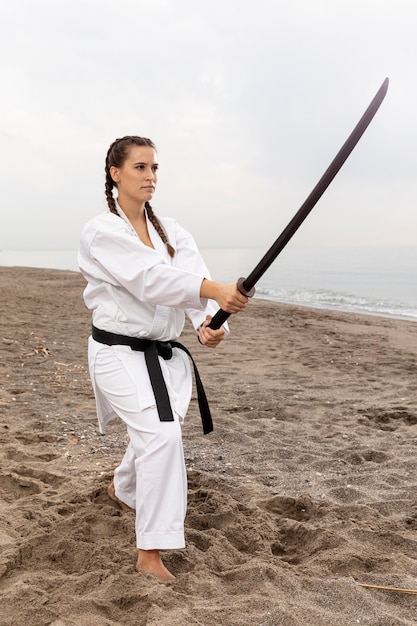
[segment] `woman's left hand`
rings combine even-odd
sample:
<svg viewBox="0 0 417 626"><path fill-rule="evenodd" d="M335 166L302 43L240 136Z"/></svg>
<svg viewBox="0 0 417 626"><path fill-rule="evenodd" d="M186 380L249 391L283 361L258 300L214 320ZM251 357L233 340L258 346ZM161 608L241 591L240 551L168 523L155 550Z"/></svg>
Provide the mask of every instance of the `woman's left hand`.
<svg viewBox="0 0 417 626"><path fill-rule="evenodd" d="M210 315L207 315L205 322L199 327L199 341L204 345L211 348L215 348L225 337L225 331L223 327L215 330L207 327L212 318Z"/></svg>

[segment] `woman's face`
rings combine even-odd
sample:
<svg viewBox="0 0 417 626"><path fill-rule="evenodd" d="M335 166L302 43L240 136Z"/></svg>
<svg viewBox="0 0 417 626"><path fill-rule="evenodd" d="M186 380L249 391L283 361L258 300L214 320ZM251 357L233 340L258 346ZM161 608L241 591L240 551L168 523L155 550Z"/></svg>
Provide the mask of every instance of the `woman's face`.
<svg viewBox="0 0 417 626"><path fill-rule="evenodd" d="M130 148L125 161L120 168L110 167L110 174L117 187L119 200L121 201L125 200L137 202L143 204L151 199L155 190L157 181L157 170L158 168L157 155L153 148L146 146L137 146L133 145Z"/></svg>

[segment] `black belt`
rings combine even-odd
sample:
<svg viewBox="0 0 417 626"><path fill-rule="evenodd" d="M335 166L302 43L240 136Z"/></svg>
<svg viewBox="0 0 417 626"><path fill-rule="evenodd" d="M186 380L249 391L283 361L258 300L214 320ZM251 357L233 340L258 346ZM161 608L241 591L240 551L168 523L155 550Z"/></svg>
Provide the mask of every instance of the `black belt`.
<svg viewBox="0 0 417 626"><path fill-rule="evenodd" d="M92 325L92 336L95 341L108 345L126 345L135 351L143 351L155 399L160 421L174 421L171 405L166 385L163 376L158 356L166 360L172 359L172 348L178 348L184 351L189 357L193 363L200 412L202 421L204 434L207 434L213 430L213 423L206 395L197 367L191 354L185 346L176 341L167 342L126 336L101 330Z"/></svg>

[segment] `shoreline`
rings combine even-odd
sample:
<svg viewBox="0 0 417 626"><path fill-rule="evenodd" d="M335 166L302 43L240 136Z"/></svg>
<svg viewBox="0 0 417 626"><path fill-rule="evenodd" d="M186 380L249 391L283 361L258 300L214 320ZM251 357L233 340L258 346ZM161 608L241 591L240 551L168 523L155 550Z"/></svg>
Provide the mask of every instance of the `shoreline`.
<svg viewBox="0 0 417 626"><path fill-rule="evenodd" d="M336 305L323 305L319 303L304 302L300 302L283 298L279 299L264 294L260 295L255 294L254 299L258 301L263 301L297 307L309 308L317 310L330 311L345 313L349 313L391 319L396 319L414 322L417 322L417 317L413 316L391 313L380 313L353 307L348 307L344 308ZM54 268L33 266L19 265L0 265L0 269L19 270L30 270L32 269L48 271L69 272L76 274L80 274L79 269Z"/></svg>
<svg viewBox="0 0 417 626"><path fill-rule="evenodd" d="M415 278L412 268L417 264L417 248L406 247L346 248L318 248L314 250L289 246L281 257L276 260L257 284L257 291L260 297L280 302L289 302L294 305L318 307L333 310L340 310L417 321L417 300L415 292ZM223 282L233 282L239 276L247 274L263 255L264 250L257 248L201 249L202 254L214 278ZM76 249L56 251L0 251L0 264L5 261L10 266L33 266L78 271Z"/></svg>
<svg viewBox="0 0 417 626"><path fill-rule="evenodd" d="M231 335L214 352L199 345L188 323L181 339L193 353L205 386L214 421L214 433L203 436L194 393L184 427L184 448L189 484L185 550L166 553L165 561L178 577L170 588L135 572L134 516L120 512L105 492L127 443L123 424L113 423L104 436L98 434L92 390L86 363L90 316L82 301L83 277L76 271L1 267L2 308L0 408L0 518L0 572L1 626L29 623L33 626L182 626L199 622L207 626L248 626L257 623L285 626L370 624L415 624L415 607L409 596L361 588L361 583L417 590L417 504L415 500L417 425L417 326L405 320L287 304L255 298L242 314L230 317Z"/></svg>

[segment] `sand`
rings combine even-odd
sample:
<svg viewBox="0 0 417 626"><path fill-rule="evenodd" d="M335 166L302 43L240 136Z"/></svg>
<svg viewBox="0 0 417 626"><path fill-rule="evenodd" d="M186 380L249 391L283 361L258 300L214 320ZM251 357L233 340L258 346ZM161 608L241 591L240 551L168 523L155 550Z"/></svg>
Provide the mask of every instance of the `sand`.
<svg viewBox="0 0 417 626"><path fill-rule="evenodd" d="M365 588L362 583L417 590L417 383L416 374L417 328L416 322L302 308L254 299L245 313L231 318L231 336L214 352L199 345L189 324L182 339L195 356L208 394L216 430L204 437L194 397L184 429L184 442L189 481L189 505L186 523L187 549L164 553L164 561L177 577L171 586L134 571L136 557L133 513L121 512L105 491L127 443L123 425L115 423L104 436L98 435L94 401L86 363L86 345L91 318L82 301L83 279L78 273L26 268L0 268L1 305L0 454L0 625L5 626L230 626L413 625L417 623L417 595Z"/></svg>

